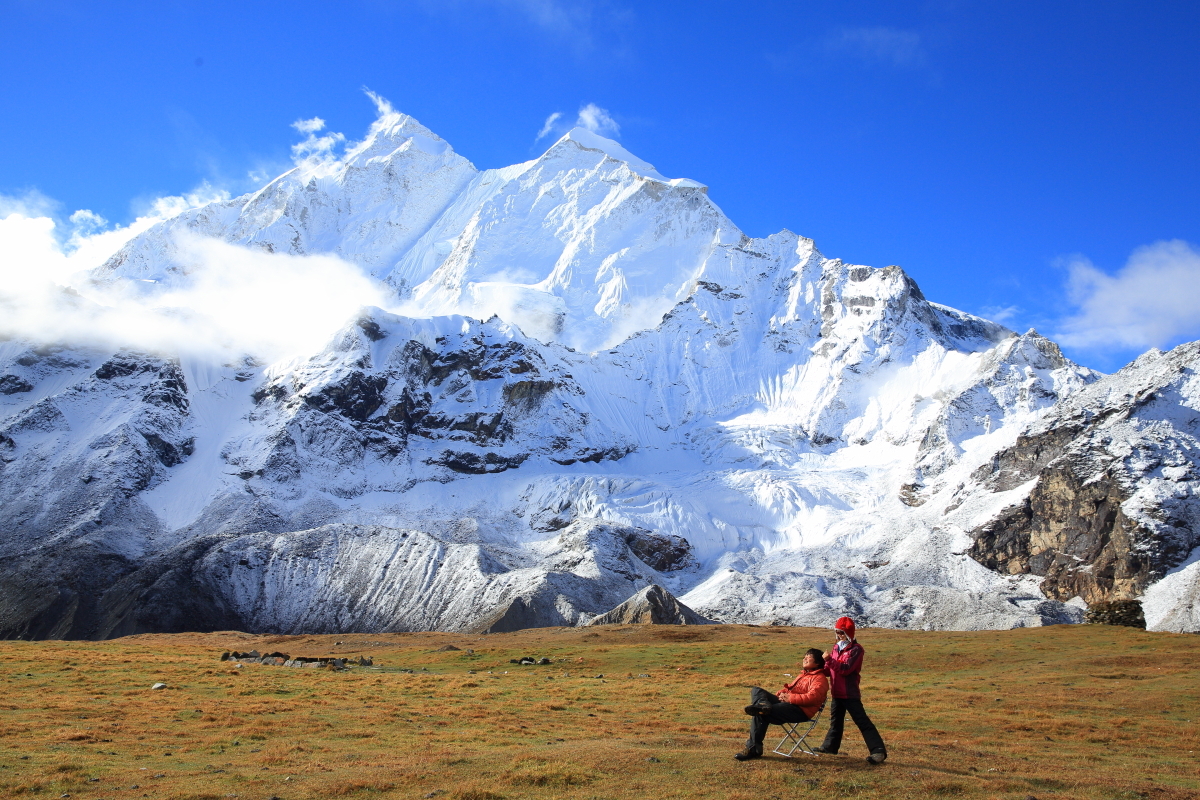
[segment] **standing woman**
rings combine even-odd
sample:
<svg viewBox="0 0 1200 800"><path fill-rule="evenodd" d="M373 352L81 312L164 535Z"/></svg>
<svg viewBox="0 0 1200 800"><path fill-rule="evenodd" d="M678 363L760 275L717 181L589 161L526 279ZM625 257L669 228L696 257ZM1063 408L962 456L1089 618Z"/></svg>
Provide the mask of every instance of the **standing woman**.
<svg viewBox="0 0 1200 800"><path fill-rule="evenodd" d="M831 652L825 654L825 672L829 675L832 700L829 729L822 745L814 750L819 753L836 754L841 746L845 716L848 712L862 734L869 752L867 761L872 764L882 764L887 756L886 748L882 739L863 707L859 685L864 649L855 639L855 623L848 617L840 617L835 624L836 644Z"/></svg>

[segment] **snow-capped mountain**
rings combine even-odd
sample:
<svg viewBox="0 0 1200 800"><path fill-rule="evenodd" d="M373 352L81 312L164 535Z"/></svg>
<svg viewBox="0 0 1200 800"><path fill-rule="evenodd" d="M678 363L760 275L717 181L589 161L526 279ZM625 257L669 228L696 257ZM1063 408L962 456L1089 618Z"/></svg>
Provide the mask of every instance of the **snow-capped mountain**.
<svg viewBox="0 0 1200 800"><path fill-rule="evenodd" d="M280 631L494 629L586 623L651 585L661 586L709 620L823 625L847 612L867 624L927 628L998 628L1080 620L1086 603L1144 597L1151 626L1196 631L1197 447L1197 347L1150 354L1116 375L1102 376L1065 359L1053 343L928 301L903 270L843 264L787 230L761 240L745 236L694 181L666 178L614 142L577 128L533 162L481 172L415 120L388 110L342 157L313 157L252 195L186 212L137 237L92 276L96 284L131 287L143 295L186 289L198 269L188 245L197 235L281 255L334 254L391 291L392 310L365 307L318 351L271 364L235 359L11 340L0 344L0 628L8 636L101 637L141 631L226 628Z"/></svg>

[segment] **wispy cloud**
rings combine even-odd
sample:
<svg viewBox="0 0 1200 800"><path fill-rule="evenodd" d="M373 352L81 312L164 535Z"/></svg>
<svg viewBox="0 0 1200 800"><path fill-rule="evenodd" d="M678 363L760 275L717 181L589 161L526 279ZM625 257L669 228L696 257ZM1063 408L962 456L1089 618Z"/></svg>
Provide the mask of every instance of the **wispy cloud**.
<svg viewBox="0 0 1200 800"><path fill-rule="evenodd" d="M543 126L539 132L535 141L542 139L550 133L554 128L555 123L563 116L561 112L555 111L547 117Z"/></svg>
<svg viewBox="0 0 1200 800"><path fill-rule="evenodd" d="M564 121L566 118L562 112L555 111L547 117L535 140L538 141L553 133L563 133L572 128L583 128L609 138L615 138L619 136L620 126L608 110L593 103L589 103L581 107L573 123L569 124Z"/></svg>
<svg viewBox="0 0 1200 800"><path fill-rule="evenodd" d="M589 103L580 109L575 125L604 136L615 137L620 134L620 126L606 109L600 107L593 103Z"/></svg>
<svg viewBox="0 0 1200 800"><path fill-rule="evenodd" d="M1081 255L1063 261L1068 273L1068 296L1078 310L1061 322L1053 336L1064 345L1084 350L1165 348L1181 341L1200 337L1200 250L1183 240L1159 241L1136 249L1123 267L1114 275L1107 274Z"/></svg>
<svg viewBox="0 0 1200 800"><path fill-rule="evenodd" d="M986 306L981 309L980 314L984 318L1000 324L1005 325L1017 319L1022 309L1015 305L1008 306Z"/></svg>
<svg viewBox="0 0 1200 800"><path fill-rule="evenodd" d="M311 119L295 121L292 125L296 130L307 135L304 140L292 146L293 161L298 166L314 166L319 163L328 161L336 157L335 152L338 144L344 144L346 138L342 133L330 132L322 136L316 135L326 127L323 119L315 117Z"/></svg>
<svg viewBox="0 0 1200 800"><path fill-rule="evenodd" d="M476 26L485 25L496 35L509 40L515 35L530 38L560 52L567 50L577 59L595 58L598 52L604 52L605 63L629 58L630 39L636 20L636 13L626 0L410 0L403 8L416 7L431 16L451 19L460 24ZM375 0L391 9L400 4ZM496 30L497 22L504 30Z"/></svg>
<svg viewBox="0 0 1200 800"><path fill-rule="evenodd" d="M299 132L307 134L311 134L321 130L325 127L325 120L318 117L314 117L306 120L296 120L291 126Z"/></svg>
<svg viewBox="0 0 1200 800"><path fill-rule="evenodd" d="M897 67L915 67L925 65L926 57L920 34L914 31L879 26L875 27L842 28L828 34L822 42L827 51L851 56L869 63Z"/></svg>
<svg viewBox="0 0 1200 800"><path fill-rule="evenodd" d="M526 19L544 30L580 41L591 45L591 29L595 13L595 4L591 2L565 2L561 0L492 0L498 6L512 9L523 15Z"/></svg>

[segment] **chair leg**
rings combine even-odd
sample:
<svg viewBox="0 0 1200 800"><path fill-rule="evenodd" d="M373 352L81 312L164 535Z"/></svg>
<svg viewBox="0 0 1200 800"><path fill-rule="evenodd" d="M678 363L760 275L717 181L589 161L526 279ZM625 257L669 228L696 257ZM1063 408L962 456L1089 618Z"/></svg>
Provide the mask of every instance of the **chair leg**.
<svg viewBox="0 0 1200 800"><path fill-rule="evenodd" d="M802 723L795 723L789 727L785 727L784 736L773 752L791 758L797 749L807 754L814 756L818 755L807 742L807 736L811 734L817 723L817 719L812 719L803 733L798 734L797 729ZM789 749L784 749L789 742L793 743Z"/></svg>

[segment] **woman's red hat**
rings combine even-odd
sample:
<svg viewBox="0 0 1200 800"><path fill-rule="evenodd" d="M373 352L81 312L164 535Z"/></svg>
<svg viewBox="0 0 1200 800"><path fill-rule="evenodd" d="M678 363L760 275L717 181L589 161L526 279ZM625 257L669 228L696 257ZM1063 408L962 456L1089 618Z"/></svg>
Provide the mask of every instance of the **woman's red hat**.
<svg viewBox="0 0 1200 800"><path fill-rule="evenodd" d="M855 624L851 618L844 616L836 620L834 627L837 630L844 630L850 638L854 640L855 634Z"/></svg>

